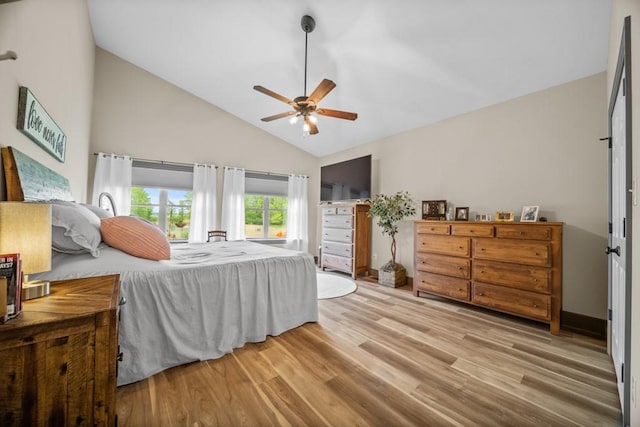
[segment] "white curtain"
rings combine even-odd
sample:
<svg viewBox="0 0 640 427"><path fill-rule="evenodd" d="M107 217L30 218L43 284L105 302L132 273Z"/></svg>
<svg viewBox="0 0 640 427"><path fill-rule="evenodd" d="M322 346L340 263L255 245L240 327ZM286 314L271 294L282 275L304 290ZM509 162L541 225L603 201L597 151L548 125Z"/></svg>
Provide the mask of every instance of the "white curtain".
<svg viewBox="0 0 640 427"><path fill-rule="evenodd" d="M245 240L245 214L244 203L245 181L245 173L244 169L240 168L225 167L224 173L223 190L222 209L221 228L227 231L228 240Z"/></svg>
<svg viewBox="0 0 640 427"><path fill-rule="evenodd" d="M198 242L205 242L207 239L207 231L216 229L216 167L212 165L195 164L193 170L193 178L191 214L189 236L189 243Z"/></svg>
<svg viewBox="0 0 640 427"><path fill-rule="evenodd" d="M287 220L287 247L291 249L308 252L308 177L297 175L289 175L288 182L288 197Z"/></svg>
<svg viewBox="0 0 640 427"><path fill-rule="evenodd" d="M131 197L130 193L132 170L132 159L128 156L100 153L98 153L96 163L92 199L92 204L98 206L99 197L102 192L107 192L112 196L115 206L118 215L129 215L131 206Z"/></svg>

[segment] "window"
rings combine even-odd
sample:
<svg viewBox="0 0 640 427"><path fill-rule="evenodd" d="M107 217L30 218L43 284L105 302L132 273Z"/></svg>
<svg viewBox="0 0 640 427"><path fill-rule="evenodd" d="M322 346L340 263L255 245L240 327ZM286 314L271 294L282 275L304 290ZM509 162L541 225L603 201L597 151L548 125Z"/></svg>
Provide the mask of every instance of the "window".
<svg viewBox="0 0 640 427"><path fill-rule="evenodd" d="M191 211L193 172L190 166L167 163L159 163L134 160L132 165L131 214L141 217L155 224L166 233L168 240L183 241L188 240Z"/></svg>
<svg viewBox="0 0 640 427"><path fill-rule="evenodd" d="M285 240L287 227L287 200L288 182L286 176L251 172L247 172L245 176L245 237L250 240Z"/></svg>
<svg viewBox="0 0 640 427"><path fill-rule="evenodd" d="M287 214L287 197L263 195L245 195L245 235L247 239L256 239L279 240L286 239L286 234L287 224L286 220Z"/></svg>
<svg viewBox="0 0 640 427"><path fill-rule="evenodd" d="M189 236L189 228L191 209L192 195L192 191L147 187L131 187L131 214L146 219L155 224L162 230L164 230L169 240L187 240Z"/></svg>

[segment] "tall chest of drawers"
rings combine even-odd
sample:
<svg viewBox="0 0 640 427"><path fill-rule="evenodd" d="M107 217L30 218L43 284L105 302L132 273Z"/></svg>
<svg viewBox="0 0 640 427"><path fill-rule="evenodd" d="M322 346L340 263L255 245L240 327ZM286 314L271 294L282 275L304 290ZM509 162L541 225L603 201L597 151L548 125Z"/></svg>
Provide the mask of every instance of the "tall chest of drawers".
<svg viewBox="0 0 640 427"><path fill-rule="evenodd" d="M531 223L499 222L478 222L416 221L414 227L414 243L415 247L413 292L416 297L425 292L547 323L552 334L559 334L560 324L562 277L562 223L555 222Z"/></svg>
<svg viewBox="0 0 640 427"><path fill-rule="evenodd" d="M329 269L349 273L354 279L361 273L368 274L370 255L371 229L371 221L367 214L369 210L369 205L361 203L334 203L321 205L322 215L322 243L321 266L322 270Z"/></svg>

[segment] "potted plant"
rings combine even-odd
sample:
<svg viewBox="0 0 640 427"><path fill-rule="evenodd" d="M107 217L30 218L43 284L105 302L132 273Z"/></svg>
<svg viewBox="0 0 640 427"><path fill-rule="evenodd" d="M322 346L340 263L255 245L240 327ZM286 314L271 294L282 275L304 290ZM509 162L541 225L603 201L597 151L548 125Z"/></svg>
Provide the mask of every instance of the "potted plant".
<svg viewBox="0 0 640 427"><path fill-rule="evenodd" d="M379 217L377 225L382 229L382 233L390 235L392 240L391 245L391 260L380 268L379 273L378 282L381 284L395 287L404 285L406 281L406 269L400 264L396 263L396 241L395 237L398 232L398 222L404 218L414 215L416 212L413 201L408 192L402 191L390 196L382 194L376 195L373 199L368 213L369 217Z"/></svg>

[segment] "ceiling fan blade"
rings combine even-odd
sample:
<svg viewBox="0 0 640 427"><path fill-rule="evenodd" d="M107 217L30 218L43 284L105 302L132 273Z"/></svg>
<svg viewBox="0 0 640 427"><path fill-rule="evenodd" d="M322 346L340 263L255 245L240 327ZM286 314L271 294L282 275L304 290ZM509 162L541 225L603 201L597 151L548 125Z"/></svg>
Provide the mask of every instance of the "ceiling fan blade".
<svg viewBox="0 0 640 427"><path fill-rule="evenodd" d="M324 98L331 90L337 86L333 81L327 79L323 79L322 81L311 94L308 98L308 100L312 101L316 104L318 104L320 100Z"/></svg>
<svg viewBox="0 0 640 427"><path fill-rule="evenodd" d="M265 122L267 122L278 119L286 117L293 115L298 113L295 111L287 111L289 112L285 112L270 116L262 118L261 120Z"/></svg>
<svg viewBox="0 0 640 427"><path fill-rule="evenodd" d="M293 105L293 101L283 96L263 87L259 85L255 85L253 88L257 91L272 97L283 102Z"/></svg>
<svg viewBox="0 0 640 427"><path fill-rule="evenodd" d="M307 117L305 118L305 122L309 127L309 133L310 135L314 135L319 133L318 129L315 123L314 123Z"/></svg>
<svg viewBox="0 0 640 427"><path fill-rule="evenodd" d="M332 117L349 120L356 120L358 116L357 113L341 111L337 110L326 109L322 108L323 109L317 109L316 112L317 114Z"/></svg>

